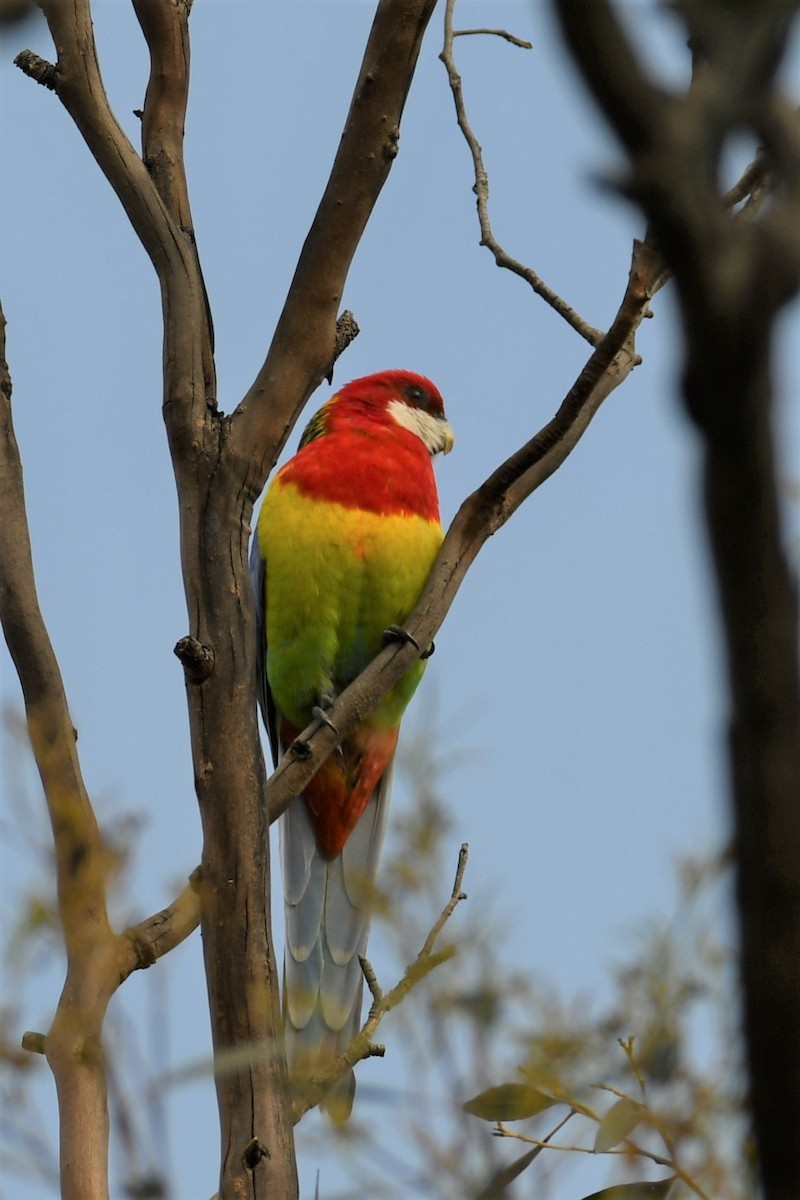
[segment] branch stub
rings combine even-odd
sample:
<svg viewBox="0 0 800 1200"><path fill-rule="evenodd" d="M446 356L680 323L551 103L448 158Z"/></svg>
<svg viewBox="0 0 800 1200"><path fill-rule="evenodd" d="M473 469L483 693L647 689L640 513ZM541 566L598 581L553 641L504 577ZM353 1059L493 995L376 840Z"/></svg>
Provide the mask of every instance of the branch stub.
<svg viewBox="0 0 800 1200"><path fill-rule="evenodd" d="M203 683L210 677L214 669L215 655L212 647L203 644L193 637L187 636L180 639L174 647L174 652L182 664L186 675L187 681L196 685Z"/></svg>
<svg viewBox="0 0 800 1200"><path fill-rule="evenodd" d="M57 91L57 84L58 70L57 66L42 58L30 50L26 49L20 52L14 60L14 64L26 75L41 85L53 91Z"/></svg>
<svg viewBox="0 0 800 1200"><path fill-rule="evenodd" d="M243 1152L242 1161L245 1168L250 1171L255 1170L262 1160L271 1157L268 1148L255 1136L246 1146Z"/></svg>

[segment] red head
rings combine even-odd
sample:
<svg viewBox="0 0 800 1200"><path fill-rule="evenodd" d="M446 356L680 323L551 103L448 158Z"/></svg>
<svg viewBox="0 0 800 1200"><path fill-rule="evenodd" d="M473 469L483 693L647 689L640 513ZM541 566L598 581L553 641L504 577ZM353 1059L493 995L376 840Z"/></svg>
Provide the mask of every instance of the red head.
<svg viewBox="0 0 800 1200"><path fill-rule="evenodd" d="M425 377L408 371L391 370L360 378L347 384L329 400L310 422L301 439L301 447L324 433L334 433L345 424L350 429L378 424L384 427L398 425L415 435L421 440L431 455L449 452L454 442L453 432L445 417L443 400L436 386Z"/></svg>

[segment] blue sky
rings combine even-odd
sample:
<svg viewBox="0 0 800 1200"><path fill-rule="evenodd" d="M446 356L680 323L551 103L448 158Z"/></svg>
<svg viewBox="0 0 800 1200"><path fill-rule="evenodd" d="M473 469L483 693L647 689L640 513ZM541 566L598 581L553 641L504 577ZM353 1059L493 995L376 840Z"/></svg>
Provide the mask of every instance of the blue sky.
<svg viewBox="0 0 800 1200"><path fill-rule="evenodd" d="M677 397L681 353L669 288L658 296L637 343L644 362L606 404L568 462L483 550L459 594L407 722L410 733L432 725L451 766L441 785L450 817L453 865L460 842L470 842L469 904L503 918L509 958L570 993L603 994L609 969L637 923L674 905L674 860L719 845L727 827L723 750L725 707L710 580L698 518L697 445ZM161 414L159 299L155 277L116 200L57 100L10 66L23 44L53 57L45 29L36 20L0 40L3 180L0 279L41 604L63 669L88 785L102 819L132 809L144 814L131 879L118 916L132 921L164 905L199 859L200 829L193 794L182 676L171 647L187 630L179 573L176 504ZM389 366L415 369L437 381L456 434L456 450L437 467L444 520L496 465L550 418L588 355L584 342L479 246L470 165L440 62L442 11L436 11L402 123L400 153L354 263L344 298L363 330L337 367L337 382ZM186 149L195 225L215 319L221 408L235 407L261 363L338 141L373 11L367 0L309 3L197 0L192 17L192 87ZM619 169L618 153L554 37L546 6L513 0L460 0L457 24L503 26L534 43L530 52L489 37L460 38L456 47L469 112L490 170L494 232L512 255L530 264L595 326L608 326L625 286L632 239L643 232L639 214L598 183ZM161 1011L171 1067L198 1060L208 1049L198 937L153 971L126 984L124 1004L133 1012ZM103 0L94 9L105 83L121 123L135 143L147 68L143 40L127 3ZM179 1172L179 1199L213 1192L216 1142L210 1084L205 1080L171 1094L170 1134L193 1138L191 1162ZM783 331L780 376L786 478L799 478L797 305ZM625 10L667 78L683 77L680 41L649 4L630 2ZM42 875L18 833L0 845L0 914L13 913L15 889L35 885ZM45 1028L60 986L56 961L28 999L24 1027ZM0 686L4 706L19 709L19 690L3 647ZM12 776L5 778L0 813L14 823ZM52 1107L43 1068L42 1104ZM310 1168L301 1194L314 1194Z"/></svg>

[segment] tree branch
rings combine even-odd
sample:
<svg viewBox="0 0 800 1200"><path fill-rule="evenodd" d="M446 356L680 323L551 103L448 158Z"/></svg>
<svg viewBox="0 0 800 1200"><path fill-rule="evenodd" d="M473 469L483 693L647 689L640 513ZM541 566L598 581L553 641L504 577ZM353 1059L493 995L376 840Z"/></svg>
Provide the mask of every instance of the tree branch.
<svg viewBox="0 0 800 1200"><path fill-rule="evenodd" d="M121 964L119 981L120 985L134 970L148 968L187 938L199 926L201 913L200 896L201 871L196 869L189 882L173 903L152 916L125 931L122 936L129 952L126 961Z"/></svg>
<svg viewBox="0 0 800 1200"><path fill-rule="evenodd" d="M423 37L437 0L379 0L342 137L327 184L298 261L292 283L265 361L231 421L231 448L255 461L249 482L254 500L262 489L268 473L306 401L330 370L334 359L336 320L350 263L398 151L401 118Z"/></svg>
<svg viewBox="0 0 800 1200"><path fill-rule="evenodd" d="M112 931L106 909L106 882L110 863L81 774L74 731L58 665L38 604L25 505L22 470L12 422L11 380L5 353L5 318L0 306L0 490L5 505L0 530L0 621L23 691L30 742L41 778L54 838L59 914L67 955L67 975L52 1025L47 1035L25 1033L23 1048L46 1055L54 1076L59 1099L62 1196L65 1200L108 1197L108 1145L107 1074L100 1038L108 1002L118 986L135 969L149 965L190 934L200 920L197 890L190 884L174 904L121 937Z"/></svg>
<svg viewBox="0 0 800 1200"><path fill-rule="evenodd" d="M42 617L35 588L21 464L12 422L11 381L5 354L5 318L0 307L0 493L3 497L3 518L0 522L0 621L22 686L30 741L43 786L54 838L59 913L67 953L67 976L45 1049L59 1095L62 1190L63 1200L78 1200L90 1194L100 1200L107 1195L108 1120L105 1075L100 1037L106 1006L112 993L118 945L107 917L105 886L108 861L80 770L74 730L57 661Z"/></svg>
<svg viewBox="0 0 800 1200"><path fill-rule="evenodd" d="M165 328L165 405L170 413L173 436L179 435L184 446L197 446L197 427L202 428L206 414L208 341L205 295L192 233L181 230L168 209L182 190L178 181L183 164L160 159L154 179L112 113L102 82L94 37L89 0L76 0L68 5L59 0L40 0L59 56L52 75L54 88L116 194L154 266L160 281ZM162 90L151 87L149 97L148 132L152 129L151 142L173 152L181 130L180 97L186 86L188 59L167 98ZM185 4L164 4L160 26L163 30L168 15L174 25L185 20ZM140 0L146 23L155 21L152 0ZM15 62L25 71L31 53L24 50ZM165 188L166 200L160 195L155 179ZM179 31L170 35L173 46L181 35ZM164 114L172 105L172 125ZM168 55L166 51L158 58L162 65ZM172 53L173 64L180 57Z"/></svg>
<svg viewBox="0 0 800 1200"><path fill-rule="evenodd" d="M167 4L160 0L131 0L150 52L151 68L142 117L142 158L172 220L194 249L196 270L202 287L205 312L205 325L202 348L206 402L213 408L216 402L216 379L213 355L213 326L210 307L197 253L183 153L185 117L188 99L190 52L189 25L191 0L174 0Z"/></svg>
<svg viewBox="0 0 800 1200"><path fill-rule="evenodd" d="M142 158L171 218L179 228L192 235L193 229L183 155L184 124L188 100L190 49L188 21L190 6L183 0L174 0L166 4L159 0L131 0L149 50L151 67L142 116Z"/></svg>
<svg viewBox="0 0 800 1200"><path fill-rule="evenodd" d="M705 512L725 635L731 709L730 756L737 845L738 891L747 1040L754 1122L765 1195L771 1200L789 1200L800 1193L800 1165L791 1148L800 1116L800 889L800 698L797 584L783 548L774 452L770 352L777 313L800 284L800 145L796 120L776 92L775 75L798 4L774 0L756 6L703 3L680 6L690 32L702 50L703 64L686 96L663 104L626 46L608 0L586 4L555 0L567 41L586 79L630 154L633 192L649 216L677 284L685 337L684 397L703 440ZM768 163L773 199L754 224L725 213L717 182L720 152L727 136L749 128L764 144L759 171Z"/></svg>
<svg viewBox="0 0 800 1200"><path fill-rule="evenodd" d="M503 29L493 28L476 28L472 29L463 29L454 31L453 37L482 35L497 36L520 48L527 49L533 49L533 44L526 40L518 37Z"/></svg>

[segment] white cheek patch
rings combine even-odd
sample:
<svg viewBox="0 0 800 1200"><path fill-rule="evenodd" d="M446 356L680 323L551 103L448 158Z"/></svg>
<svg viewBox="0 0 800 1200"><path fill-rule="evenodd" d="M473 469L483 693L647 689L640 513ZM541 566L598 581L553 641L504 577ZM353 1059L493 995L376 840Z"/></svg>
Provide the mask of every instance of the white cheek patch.
<svg viewBox="0 0 800 1200"><path fill-rule="evenodd" d="M391 400L388 405L388 410L395 422L416 435L423 442L431 456L441 452L446 453L453 447L453 435L449 425L445 420L399 400Z"/></svg>

